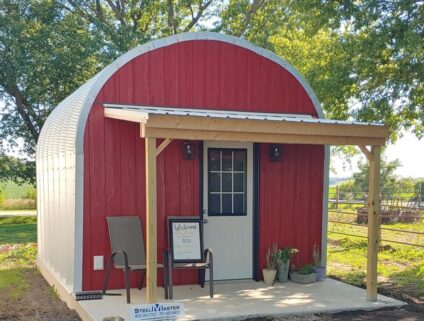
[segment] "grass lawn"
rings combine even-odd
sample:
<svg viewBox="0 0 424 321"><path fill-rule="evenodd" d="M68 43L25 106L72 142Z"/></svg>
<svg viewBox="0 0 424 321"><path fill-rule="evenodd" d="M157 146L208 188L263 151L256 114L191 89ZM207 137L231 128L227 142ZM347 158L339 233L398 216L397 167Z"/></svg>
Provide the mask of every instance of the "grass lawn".
<svg viewBox="0 0 424 321"><path fill-rule="evenodd" d="M36 243L36 217L21 217L0 217L0 292L4 291L7 292L12 300L19 300L22 296L24 291L29 287L25 277L23 277L23 273L30 271L35 271Z"/></svg>
<svg viewBox="0 0 424 321"><path fill-rule="evenodd" d="M409 293L417 297L424 297L424 248L404 245L386 242L382 242L379 250L378 261L378 280L379 286L384 286L393 290L401 290ZM364 287L366 274L367 256L367 239L363 238L340 235L331 232L331 231L366 236L367 231L366 226L356 226L333 223L329 223L328 248L328 274L351 284ZM382 239L395 240L415 244L424 245L424 235L408 234L394 231L382 230L381 235ZM398 229L411 231L424 232L424 221L408 224L383 224L382 228ZM336 220L342 220L348 222L353 222L355 216L350 216L341 218L330 214L330 219Z"/></svg>

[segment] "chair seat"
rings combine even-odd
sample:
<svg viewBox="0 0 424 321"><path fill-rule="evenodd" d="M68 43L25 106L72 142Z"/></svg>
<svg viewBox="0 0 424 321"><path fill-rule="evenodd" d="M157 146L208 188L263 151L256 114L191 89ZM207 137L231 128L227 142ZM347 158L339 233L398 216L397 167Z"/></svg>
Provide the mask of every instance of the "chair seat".
<svg viewBox="0 0 424 321"><path fill-rule="evenodd" d="M145 270L147 269L147 265L130 265L129 268L130 270L135 271L141 270ZM157 266L157 268L162 268L164 267L163 264L158 263ZM116 268L123 269L125 269L125 266L120 266L116 265Z"/></svg>
<svg viewBox="0 0 424 321"><path fill-rule="evenodd" d="M202 262L198 263L175 263L173 264L173 268L178 269L190 268L197 269L203 269L208 267L209 265L210 264L205 262Z"/></svg>

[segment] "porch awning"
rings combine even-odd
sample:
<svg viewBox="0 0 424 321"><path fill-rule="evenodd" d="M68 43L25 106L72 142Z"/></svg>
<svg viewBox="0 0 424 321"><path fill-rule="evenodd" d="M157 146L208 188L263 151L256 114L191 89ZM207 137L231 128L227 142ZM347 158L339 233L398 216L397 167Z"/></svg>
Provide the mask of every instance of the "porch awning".
<svg viewBox="0 0 424 321"><path fill-rule="evenodd" d="M229 111L224 111L197 109L183 109L179 108L110 104L104 104L104 113L105 117L141 123L141 137L197 140L213 140L270 143L307 144L352 145L365 145L380 146L384 144L389 134L388 128L384 124L354 122L313 118L309 115Z"/></svg>
<svg viewBox="0 0 424 321"><path fill-rule="evenodd" d="M379 201L380 151L389 135L388 127L382 124L353 122L321 119L314 118L309 115L292 115L286 114L190 109L163 107L104 104L104 113L105 117L140 123L140 136L145 138L146 194L146 220L147 242L146 250L147 280L147 299L149 303L157 302L157 211L156 188L156 157L173 139L234 141L268 143L305 144L334 145L357 145L366 156L370 164L369 183L368 238L367 291L367 298L372 301L377 301L377 258L379 239L380 205ZM155 145L157 137L165 139L159 146Z"/></svg>

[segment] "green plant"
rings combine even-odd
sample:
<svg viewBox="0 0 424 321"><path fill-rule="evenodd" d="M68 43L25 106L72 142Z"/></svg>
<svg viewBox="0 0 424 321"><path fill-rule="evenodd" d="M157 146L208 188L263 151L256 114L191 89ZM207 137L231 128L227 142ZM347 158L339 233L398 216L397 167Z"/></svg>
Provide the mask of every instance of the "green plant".
<svg viewBox="0 0 424 321"><path fill-rule="evenodd" d="M31 189L26 192L25 197L26 198L36 201L37 199L37 190L35 189Z"/></svg>
<svg viewBox="0 0 424 321"><path fill-rule="evenodd" d="M0 206L3 205L3 204L5 200L5 194L4 190L0 187Z"/></svg>
<svg viewBox="0 0 424 321"><path fill-rule="evenodd" d="M268 247L266 254L266 260L267 270L273 270L277 269L277 258L278 248L276 244L275 243Z"/></svg>
<svg viewBox="0 0 424 321"><path fill-rule="evenodd" d="M277 255L277 259L282 262L280 263L285 263L289 260L296 254L300 251L299 250L295 248L289 247L285 247L280 249L279 248Z"/></svg>
<svg viewBox="0 0 424 321"><path fill-rule="evenodd" d="M299 274L306 275L311 274L315 272L314 267L312 264L309 264L304 266L299 270Z"/></svg>

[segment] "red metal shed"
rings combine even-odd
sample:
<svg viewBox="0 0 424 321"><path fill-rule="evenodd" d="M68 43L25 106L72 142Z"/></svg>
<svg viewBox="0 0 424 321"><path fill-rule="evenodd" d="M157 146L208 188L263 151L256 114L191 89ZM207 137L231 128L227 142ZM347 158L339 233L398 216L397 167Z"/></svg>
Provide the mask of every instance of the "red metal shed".
<svg viewBox="0 0 424 321"><path fill-rule="evenodd" d="M105 117L105 107L123 109L151 108L153 113L181 112L186 115L195 115L197 110L203 116L263 120L313 121L323 117L319 102L310 87L291 65L271 52L238 38L212 33L186 33L151 42L131 50L103 70L66 99L53 111L41 133L37 154L37 169L39 225L39 263L70 292L100 289L105 271L94 269L94 257L106 258L111 254L105 216L122 215L139 215L145 228L146 218L145 179L145 140L140 137L139 123ZM158 256L167 245L166 220L168 216L199 216L208 211L209 221L205 226L205 246L214 249L217 279L261 279L260 269L264 267L266 249L272 242L282 246L292 246L301 250L294 260L297 265L311 262L314 243L321 247L324 259L326 253L328 152L324 145L296 144L296 137L292 135L290 144L281 145L282 159L274 162L270 156L270 144L252 141L246 142L207 140L189 140L194 152L193 160L182 159L182 149L186 139L174 139L157 158L157 214ZM174 280L176 284L196 283L198 279L197 271L175 271ZM111 280L111 287L123 288L122 274L116 271Z"/></svg>

